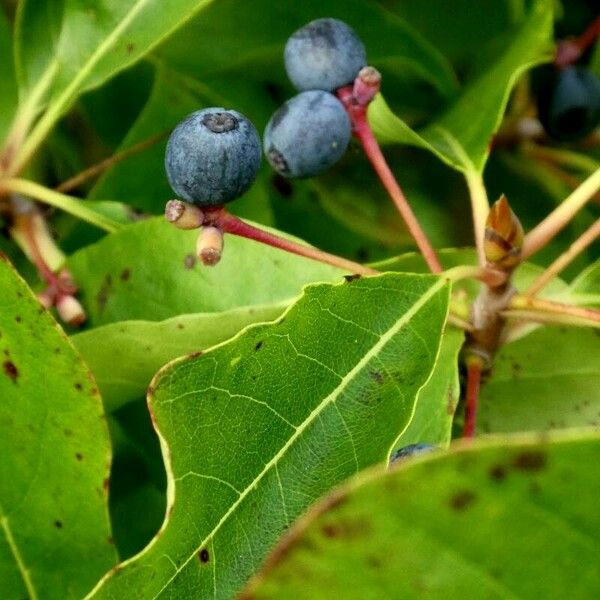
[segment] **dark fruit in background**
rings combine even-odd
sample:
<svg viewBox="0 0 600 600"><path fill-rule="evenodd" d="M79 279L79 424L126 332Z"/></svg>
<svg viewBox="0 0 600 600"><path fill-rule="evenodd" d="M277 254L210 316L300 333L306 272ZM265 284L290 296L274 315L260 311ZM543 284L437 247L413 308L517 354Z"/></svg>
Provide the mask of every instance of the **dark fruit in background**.
<svg viewBox="0 0 600 600"><path fill-rule="evenodd" d="M563 69L547 68L542 71L539 81L537 93L538 116L548 135L560 142L570 142L582 139L592 132L600 123L600 79L591 71L582 67L571 66Z"/></svg>
<svg viewBox="0 0 600 600"><path fill-rule="evenodd" d="M415 444L412 444L399 449L393 452L390 458L390 466L400 461L416 455L428 453L439 449L437 446L424 443L419 443Z"/></svg>
<svg viewBox="0 0 600 600"><path fill-rule="evenodd" d="M200 110L191 114L174 129L167 144L165 159L165 167L169 183L178 198L202 206L216 206L230 201L238 197L249 188L255 179L260 165L261 148L259 136L253 124L243 115L236 111L218 107Z"/></svg>
<svg viewBox="0 0 600 600"><path fill-rule="evenodd" d="M333 91L353 82L360 69L366 65L366 51L364 45L354 31L344 22L331 18L322 18L309 23L291 35L286 44L284 55L286 70L291 81L298 90L319 90Z"/></svg>

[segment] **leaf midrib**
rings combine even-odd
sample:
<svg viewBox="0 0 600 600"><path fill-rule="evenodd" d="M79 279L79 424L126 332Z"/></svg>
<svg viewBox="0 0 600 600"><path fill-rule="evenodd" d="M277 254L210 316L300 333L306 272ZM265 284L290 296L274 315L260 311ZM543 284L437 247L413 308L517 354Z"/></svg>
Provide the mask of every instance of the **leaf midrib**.
<svg viewBox="0 0 600 600"><path fill-rule="evenodd" d="M38 600L38 595L29 572L22 557L11 530L9 526L8 519L0 505L0 527L4 532L7 543L13 556L23 582L27 590L30 600Z"/></svg>
<svg viewBox="0 0 600 600"><path fill-rule="evenodd" d="M344 377L336 388L320 402L317 406L296 429L281 449L265 466L261 472L252 480L215 526L196 547L190 555L152 598L156 600L162 593L196 555L216 534L221 527L249 494L259 483L262 479L279 461L302 434L322 412L327 407L336 400L339 395L354 378L369 362L406 324L432 297L446 285L447 281L441 278L409 308L379 339L354 367Z"/></svg>

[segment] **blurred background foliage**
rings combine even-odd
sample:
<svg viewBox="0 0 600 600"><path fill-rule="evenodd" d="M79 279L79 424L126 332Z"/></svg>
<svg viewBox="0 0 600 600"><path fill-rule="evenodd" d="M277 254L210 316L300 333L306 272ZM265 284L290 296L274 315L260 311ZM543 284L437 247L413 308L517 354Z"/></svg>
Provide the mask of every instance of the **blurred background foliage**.
<svg viewBox="0 0 600 600"><path fill-rule="evenodd" d="M382 92L393 111L412 127L421 128L434 120L505 51L506 44L523 20L531 3L526 0L313 0L275 3L269 0L216 0L140 61L97 88L86 92L55 128L26 175L53 188L92 164L158 135L159 141L69 192L82 198L123 202L134 219L161 214L172 193L164 176L163 157L168 132L186 115L205 106L219 105L244 112L261 132L273 111L294 93L283 68L283 46L290 33L312 19L325 16L340 18L349 23L364 41L370 63L383 73ZM414 248L385 193L356 144L352 145L342 162L324 176L311 180L288 181L275 174L264 160L257 183L230 209L239 215L300 237L328 251L365 262L394 256ZM113 526L122 558L144 547L163 519L165 478L158 443L152 431L143 397L109 415L115 450L111 499ZM425 150L397 145L385 147L385 154L435 247L473 246L468 192L463 177ZM527 230L559 204L586 174L578 169L562 169L535 156L527 145L511 137L511 131L501 129L484 173L490 201L505 193ZM595 0L556 0L556 38L580 34L596 15L599 6ZM58 242L68 255L100 238L103 233L65 214L48 212ZM538 264L548 264L598 215L598 201L585 209L561 235L534 258ZM518 83L507 110L533 114L533 91L527 74ZM0 246L29 280L35 282L35 273L6 237L0 236ZM600 143L557 144L545 139L543 144L565 148L600 162ZM563 274L569 281L598 255L597 244L581 255ZM9 28L15 13L15 0L0 0L0 28ZM600 76L600 50L582 59ZM13 94L14 90L0 90L0 94ZM7 115L0 114L1 129Z"/></svg>

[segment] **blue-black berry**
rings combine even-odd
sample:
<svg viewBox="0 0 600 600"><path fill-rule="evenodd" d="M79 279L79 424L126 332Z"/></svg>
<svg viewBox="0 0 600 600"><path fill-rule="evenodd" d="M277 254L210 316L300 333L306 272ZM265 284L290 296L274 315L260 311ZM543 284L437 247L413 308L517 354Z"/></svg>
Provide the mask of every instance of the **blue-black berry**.
<svg viewBox="0 0 600 600"><path fill-rule="evenodd" d="M431 452L437 450L438 447L430 444L419 443L406 446L395 451L390 458L390 466L398 461L408 458L412 456Z"/></svg>
<svg viewBox="0 0 600 600"><path fill-rule="evenodd" d="M294 178L311 177L323 172L339 160L345 152L351 136L351 123L342 103L330 93L318 90L313 90L300 93L289 100L276 111L267 125L264 136L264 149L268 160L275 170L285 177Z"/></svg>
<svg viewBox="0 0 600 600"><path fill-rule="evenodd" d="M258 134L252 123L243 115L236 111L222 108L207 108L191 114L175 128L170 137L166 148L165 165L168 180L175 193L179 198L201 206L214 206L228 202L240 196L252 183L256 177L260 163L261 148Z"/></svg>
<svg viewBox="0 0 600 600"><path fill-rule="evenodd" d="M556 140L566 142L576 141L583 138L593 131L600 123L600 79L589 70L581 67L571 66L560 70L555 70L545 78L538 92L538 116L547 133Z"/></svg>
<svg viewBox="0 0 600 600"><path fill-rule="evenodd" d="M284 53L285 66L289 77L296 88L301 91L318 89L332 91L353 82L360 69L366 65L366 53L364 45L354 31L344 22L331 18L322 18L309 23L291 35L287 42Z"/></svg>

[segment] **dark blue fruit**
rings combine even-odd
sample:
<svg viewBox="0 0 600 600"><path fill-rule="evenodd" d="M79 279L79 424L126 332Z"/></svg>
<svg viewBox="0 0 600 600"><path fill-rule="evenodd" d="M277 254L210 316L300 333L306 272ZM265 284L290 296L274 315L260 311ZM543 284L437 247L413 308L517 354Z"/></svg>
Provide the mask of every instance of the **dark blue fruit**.
<svg viewBox="0 0 600 600"><path fill-rule="evenodd" d="M600 123L600 79L587 69L580 67L571 66L554 72L544 81L538 92L538 116L547 133L556 140L566 142L576 141L583 138L593 131Z"/></svg>
<svg viewBox="0 0 600 600"><path fill-rule="evenodd" d="M207 108L191 114L174 129L167 144L165 159L166 174L172 189L179 198L201 206L214 206L228 202L240 196L252 183L256 177L260 162L261 149L259 136L253 124L243 115L238 112L221 108Z"/></svg>
<svg viewBox="0 0 600 600"><path fill-rule="evenodd" d="M430 444L419 443L415 444L412 444L397 450L393 453L390 459L390 466L398 461L408 458L415 455L422 454L434 451L438 449L438 447Z"/></svg>
<svg viewBox="0 0 600 600"><path fill-rule="evenodd" d="M273 115L267 125L264 136L264 149L268 160L275 170L285 177L298 178L315 176L329 168L343 156L351 136L351 125L350 120L341 102L330 93L318 90L313 90L300 93L283 104Z"/></svg>
<svg viewBox="0 0 600 600"><path fill-rule="evenodd" d="M289 78L299 91L320 89L330 92L353 82L360 69L366 65L366 53L364 45L354 31L344 22L330 17L312 21L291 35L287 42L284 53L285 65Z"/></svg>

